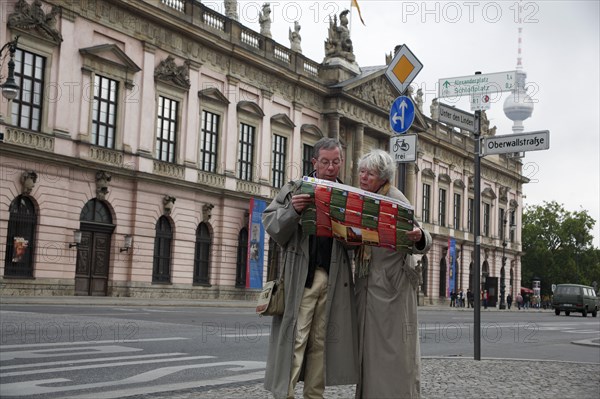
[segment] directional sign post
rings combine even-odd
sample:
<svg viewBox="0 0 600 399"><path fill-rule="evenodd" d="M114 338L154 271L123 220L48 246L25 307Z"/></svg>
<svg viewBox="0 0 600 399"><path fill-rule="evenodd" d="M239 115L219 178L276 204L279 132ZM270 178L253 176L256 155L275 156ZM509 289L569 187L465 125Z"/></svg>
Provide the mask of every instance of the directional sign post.
<svg viewBox="0 0 600 399"><path fill-rule="evenodd" d="M439 110L438 121L475 133L475 115L466 112L456 108L440 103L439 104Z"/></svg>
<svg viewBox="0 0 600 399"><path fill-rule="evenodd" d="M396 132L401 134L406 132L409 129L413 122L415 117L415 109L414 104L410 98L406 96L399 96L393 103L390 110L390 127Z"/></svg>
<svg viewBox="0 0 600 399"><path fill-rule="evenodd" d="M516 71L505 72L486 74L479 74L468 76L439 79L438 86L438 96L439 98L481 95L491 95L499 92L510 91L515 88L516 80Z"/></svg>
<svg viewBox="0 0 600 399"><path fill-rule="evenodd" d="M395 55L393 59L390 63L385 72L385 76L398 91L401 94L403 94L412 81L421 70L423 68L423 64L418 60L406 45L402 45Z"/></svg>
<svg viewBox="0 0 600 399"><path fill-rule="evenodd" d="M416 162L417 146L417 134L406 134L404 135L397 135L390 138L390 153L392 157L396 161L400 163L411 162Z"/></svg>
<svg viewBox="0 0 600 399"><path fill-rule="evenodd" d="M482 144L480 147L480 155L483 156L487 155L530 151L545 150L549 149L549 133L548 129L543 131L538 131L518 134L514 134L482 138Z"/></svg>

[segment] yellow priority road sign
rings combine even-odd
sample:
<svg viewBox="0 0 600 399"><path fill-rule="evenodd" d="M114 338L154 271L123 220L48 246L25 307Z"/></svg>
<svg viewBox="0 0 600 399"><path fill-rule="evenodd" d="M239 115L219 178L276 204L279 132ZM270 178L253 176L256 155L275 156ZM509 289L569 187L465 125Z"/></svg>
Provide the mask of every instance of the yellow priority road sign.
<svg viewBox="0 0 600 399"><path fill-rule="evenodd" d="M386 69L385 74L386 77L390 82L398 91L401 95L405 91L416 76L422 69L423 65L414 55L406 45L402 45L400 49L396 53L393 59Z"/></svg>

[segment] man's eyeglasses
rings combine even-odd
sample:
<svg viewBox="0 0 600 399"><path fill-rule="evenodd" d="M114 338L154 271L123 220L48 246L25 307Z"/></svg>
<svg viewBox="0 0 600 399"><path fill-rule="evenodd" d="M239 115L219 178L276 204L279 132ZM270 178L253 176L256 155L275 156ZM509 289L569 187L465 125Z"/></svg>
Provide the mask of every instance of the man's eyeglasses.
<svg viewBox="0 0 600 399"><path fill-rule="evenodd" d="M335 166L339 166L341 162L341 159L338 158L333 160L323 159L317 161L324 167L328 167L331 165Z"/></svg>

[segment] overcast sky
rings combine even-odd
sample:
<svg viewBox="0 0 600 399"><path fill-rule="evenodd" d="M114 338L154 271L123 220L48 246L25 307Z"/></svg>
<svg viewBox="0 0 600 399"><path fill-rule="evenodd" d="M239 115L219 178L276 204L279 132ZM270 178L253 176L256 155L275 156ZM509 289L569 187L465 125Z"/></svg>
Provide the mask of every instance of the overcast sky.
<svg viewBox="0 0 600 399"><path fill-rule="evenodd" d="M597 222L593 232L595 246L600 247L600 128L599 1L426 1L358 0L366 27L361 24L356 9L352 9L351 36L358 65L362 67L385 64L385 53L391 53L397 44L406 44L425 67L413 82L414 89L422 88L425 94L424 113L429 116L429 104L437 95L437 79L470 75L477 71L488 73L515 70L517 61L517 37L519 14L522 20L522 64L527 74L528 92L535 102L532 116L524 122L525 131L550 130L550 150L529 152L523 160L523 174L531 180L524 188L525 205L537 205L554 199L570 211L586 209ZM350 0L340 1L301 0L297 1L271 1L273 40L289 47L288 30L296 19L300 21L303 54L316 62L322 62L324 57L323 41L327 38L328 16L350 8ZM491 126L497 125L497 135L512 134L512 122L503 113L503 103L509 93L503 93L487 112ZM259 32L258 11L264 2L240 0L239 5L239 22ZM467 99L454 103L458 108L471 112ZM221 0L207 1L203 4L223 8Z"/></svg>

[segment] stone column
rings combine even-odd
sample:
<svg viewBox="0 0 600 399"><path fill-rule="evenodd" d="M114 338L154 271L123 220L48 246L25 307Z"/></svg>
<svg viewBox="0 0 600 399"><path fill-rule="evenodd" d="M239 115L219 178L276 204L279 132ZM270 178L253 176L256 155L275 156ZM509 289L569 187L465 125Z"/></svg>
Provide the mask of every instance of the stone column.
<svg viewBox="0 0 600 399"><path fill-rule="evenodd" d="M328 114L327 116L328 128L328 137L338 139L339 141L340 114L334 113L332 114Z"/></svg>
<svg viewBox="0 0 600 399"><path fill-rule="evenodd" d="M352 174L351 185L358 186L359 179L358 162L360 158L363 154L364 136L364 124L357 124L356 127L354 136L353 157L352 170Z"/></svg>
<svg viewBox="0 0 600 399"><path fill-rule="evenodd" d="M416 205L417 199L417 186L416 188L417 181L416 177L417 171L416 164L411 162L406 164L406 185L404 194L411 204Z"/></svg>

